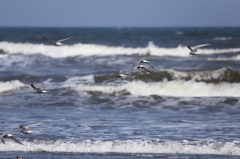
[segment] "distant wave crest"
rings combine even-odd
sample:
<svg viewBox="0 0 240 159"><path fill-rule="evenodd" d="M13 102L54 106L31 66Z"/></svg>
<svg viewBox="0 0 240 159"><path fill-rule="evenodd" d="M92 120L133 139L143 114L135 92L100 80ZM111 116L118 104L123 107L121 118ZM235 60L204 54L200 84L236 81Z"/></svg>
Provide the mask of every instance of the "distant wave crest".
<svg viewBox="0 0 240 159"><path fill-rule="evenodd" d="M0 42L0 48L1 52L9 54L25 54L23 55L40 54L56 58L68 57L79 56L91 56L96 55L100 56L117 55L132 55L136 54L141 55L164 56L188 56L189 50L184 46L180 46L173 48L164 48L156 46L153 42L149 42L148 47L135 47L137 48L118 46L110 46L94 44L82 44L80 43L72 45L67 45L59 47L48 45L39 44L25 43ZM240 48L220 49L206 49L202 48L200 54L216 54L234 52L240 52Z"/></svg>
<svg viewBox="0 0 240 159"><path fill-rule="evenodd" d="M224 41L228 40L232 40L232 37L215 37L214 40Z"/></svg>
<svg viewBox="0 0 240 159"><path fill-rule="evenodd" d="M178 154L200 154L229 155L233 155L240 156L240 151L239 142L237 141L230 142L224 143L213 141L192 141L190 142L185 140L181 142L173 141L149 140L132 140L118 141L120 140L112 141L97 141L86 140L82 141L71 141L66 142L62 141L38 141L28 142L26 141L22 142L25 146L19 146L19 144L8 141L7 145L1 144L0 147L0 151L21 151L30 152L28 151L35 152L69 152L92 153L113 153L111 152L118 153L156 153L161 154L165 153Z"/></svg>

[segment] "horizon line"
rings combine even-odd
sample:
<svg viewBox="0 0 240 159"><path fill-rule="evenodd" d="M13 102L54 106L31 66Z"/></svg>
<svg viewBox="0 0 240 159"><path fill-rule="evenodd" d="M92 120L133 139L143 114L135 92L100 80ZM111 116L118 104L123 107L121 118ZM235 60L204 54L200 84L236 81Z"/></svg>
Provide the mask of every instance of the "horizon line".
<svg viewBox="0 0 240 159"><path fill-rule="evenodd" d="M118 29L125 28L235 28L240 27L240 26L0 26L0 28L120 28Z"/></svg>

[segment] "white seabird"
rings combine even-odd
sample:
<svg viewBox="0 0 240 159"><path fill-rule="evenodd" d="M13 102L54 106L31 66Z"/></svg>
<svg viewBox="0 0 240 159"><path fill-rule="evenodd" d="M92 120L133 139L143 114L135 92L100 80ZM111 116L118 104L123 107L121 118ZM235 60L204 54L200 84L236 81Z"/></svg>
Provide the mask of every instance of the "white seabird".
<svg viewBox="0 0 240 159"><path fill-rule="evenodd" d="M33 85L32 83L31 86L31 87L36 90L38 90L34 93L45 93L49 91L47 91Z"/></svg>
<svg viewBox="0 0 240 159"><path fill-rule="evenodd" d="M25 134L29 134L33 132L32 130L31 132L31 128L34 126L40 125L43 123L36 123L38 124L33 124L26 126L20 126L18 127L23 129L22 130L20 133Z"/></svg>
<svg viewBox="0 0 240 159"><path fill-rule="evenodd" d="M133 73L135 69L140 69L146 71L150 73L154 73L144 67L143 65L132 65L132 67L130 77L132 78Z"/></svg>
<svg viewBox="0 0 240 159"><path fill-rule="evenodd" d="M200 44L202 45L193 46L195 47L187 46L187 47L191 52L190 51L189 56L192 55L198 55L200 54L196 54L197 50L201 47L206 46L211 44Z"/></svg>
<svg viewBox="0 0 240 159"><path fill-rule="evenodd" d="M131 72L127 70L121 70L119 71L114 73L113 76L120 77L120 78L127 77L127 75L123 73L126 72Z"/></svg>
<svg viewBox="0 0 240 159"><path fill-rule="evenodd" d="M70 38L63 39L56 41L48 39L47 38L43 36L44 39L51 42L50 44L52 45L61 46L63 45L61 42L69 39L73 37L74 36L68 37Z"/></svg>
<svg viewBox="0 0 240 159"><path fill-rule="evenodd" d="M148 63L151 62L143 59L138 59L135 63L135 65L139 65L140 63L144 63L151 67L152 69L156 70L153 66Z"/></svg>
<svg viewBox="0 0 240 159"><path fill-rule="evenodd" d="M24 145L16 139L14 138L12 134L2 134L1 132L0 137L0 142L4 144L5 144L5 142L3 138L7 138L6 137L11 139L16 142L22 145Z"/></svg>

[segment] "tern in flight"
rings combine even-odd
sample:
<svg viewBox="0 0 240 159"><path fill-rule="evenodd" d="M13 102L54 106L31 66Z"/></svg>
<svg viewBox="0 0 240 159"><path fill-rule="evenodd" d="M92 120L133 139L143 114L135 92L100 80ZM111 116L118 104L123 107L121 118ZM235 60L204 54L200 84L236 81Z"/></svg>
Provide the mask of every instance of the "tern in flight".
<svg viewBox="0 0 240 159"><path fill-rule="evenodd" d="M5 142L3 138L7 138L6 137L11 139L16 142L22 145L24 145L16 139L14 138L12 134L2 134L1 132L0 137L0 143L1 141L4 145L5 143Z"/></svg>
<svg viewBox="0 0 240 159"><path fill-rule="evenodd" d="M25 134L29 134L33 132L32 130L31 132L31 128L34 126L40 125L43 123L36 123L38 124L34 124L26 126L20 126L18 127L23 129L22 130L20 133Z"/></svg>
<svg viewBox="0 0 240 159"><path fill-rule="evenodd" d="M31 83L31 87L37 91L34 93L45 93L49 91L47 91L37 87L32 84Z"/></svg>
<svg viewBox="0 0 240 159"><path fill-rule="evenodd" d="M47 38L43 36L44 39L51 42L50 44L52 45L61 46L63 45L61 42L69 39L73 37L74 36L68 37L70 38L63 39L56 41L48 39Z"/></svg>
<svg viewBox="0 0 240 159"><path fill-rule="evenodd" d="M139 65L140 63L144 63L151 67L152 69L156 70L153 66L148 63L151 62L143 59L138 59L135 63L135 65Z"/></svg>
<svg viewBox="0 0 240 159"><path fill-rule="evenodd" d="M192 55L198 55L200 54L196 54L197 50L202 47L209 45L211 44L200 44L202 45L193 46L195 47L187 46L187 47L191 52L190 51L189 56Z"/></svg>
<svg viewBox="0 0 240 159"><path fill-rule="evenodd" d="M120 70L119 72L115 72L115 74L113 74L113 76L120 77L120 78L127 77L127 75L123 73L126 72L131 72L128 70Z"/></svg>
<svg viewBox="0 0 240 159"><path fill-rule="evenodd" d="M130 76L132 79L132 76L134 72L135 69L141 70L139 69L146 71L150 73L154 73L152 72L147 69L142 65L132 65L132 67Z"/></svg>

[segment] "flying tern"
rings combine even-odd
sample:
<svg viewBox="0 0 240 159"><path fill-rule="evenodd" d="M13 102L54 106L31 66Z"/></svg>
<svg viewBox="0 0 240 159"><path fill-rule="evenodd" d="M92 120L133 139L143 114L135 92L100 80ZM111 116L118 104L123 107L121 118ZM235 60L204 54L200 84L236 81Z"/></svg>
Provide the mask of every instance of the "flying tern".
<svg viewBox="0 0 240 159"><path fill-rule="evenodd" d="M25 134L29 134L33 132L32 130L31 132L31 128L34 126L40 125L43 123L36 123L38 124L33 124L26 126L20 126L18 127L23 129L22 130L20 133Z"/></svg>
<svg viewBox="0 0 240 159"><path fill-rule="evenodd" d="M114 73L113 76L120 77L120 78L127 77L127 75L123 72L131 72L127 70L121 70L119 71Z"/></svg>
<svg viewBox="0 0 240 159"><path fill-rule="evenodd" d="M151 62L143 59L138 59L135 63L135 65L139 65L140 63L144 63L151 67L152 69L156 70L153 66L148 63Z"/></svg>
<svg viewBox="0 0 240 159"><path fill-rule="evenodd" d="M44 39L51 42L50 44L52 45L61 46L63 45L61 42L69 39L73 37L74 36L68 37L70 38L63 39L56 41L48 39L47 38L43 36L43 40Z"/></svg>
<svg viewBox="0 0 240 159"><path fill-rule="evenodd" d="M31 86L31 87L37 91L34 93L45 93L49 91L47 91L33 85L32 83Z"/></svg>
<svg viewBox="0 0 240 159"><path fill-rule="evenodd" d="M12 134L2 134L1 132L0 137L0 143L1 141L4 145L5 143L5 142L3 138L7 138L6 137L11 139L16 142L22 145L24 145L16 139L14 138Z"/></svg>
<svg viewBox="0 0 240 159"><path fill-rule="evenodd" d="M190 51L189 56L192 55L198 55L200 54L196 54L197 50L202 47L209 45L211 44L200 44L202 45L193 46L195 47L187 46L187 47L191 52Z"/></svg>
<svg viewBox="0 0 240 159"><path fill-rule="evenodd" d="M141 70L139 69L146 71L150 73L154 73L144 67L143 65L132 65L132 67L130 77L131 77L131 79L133 74L135 69Z"/></svg>

